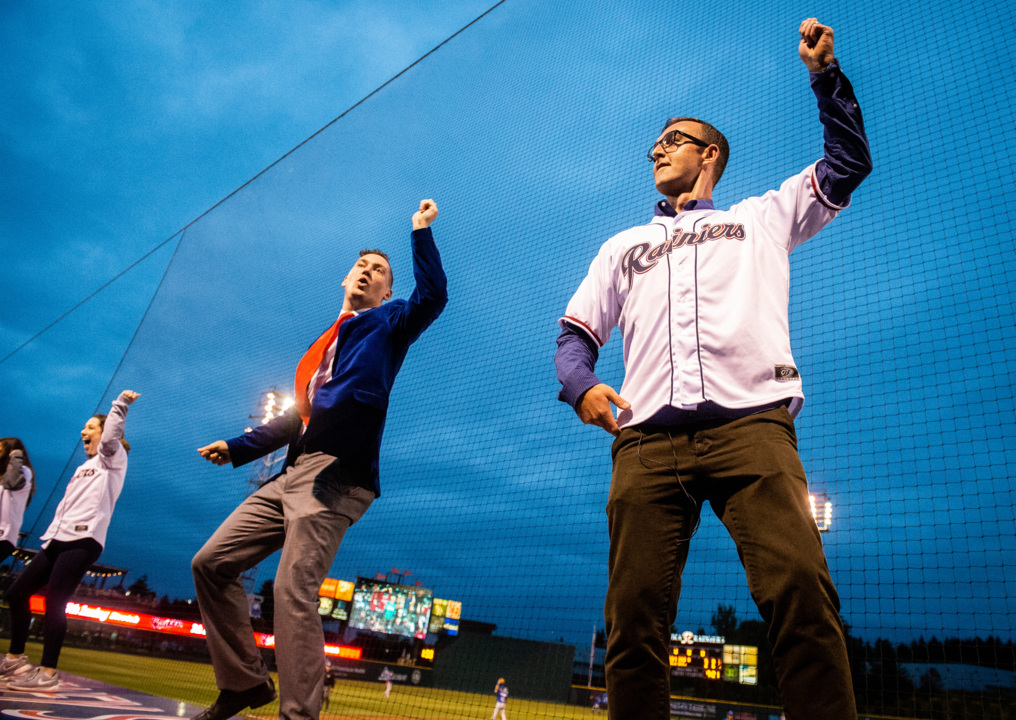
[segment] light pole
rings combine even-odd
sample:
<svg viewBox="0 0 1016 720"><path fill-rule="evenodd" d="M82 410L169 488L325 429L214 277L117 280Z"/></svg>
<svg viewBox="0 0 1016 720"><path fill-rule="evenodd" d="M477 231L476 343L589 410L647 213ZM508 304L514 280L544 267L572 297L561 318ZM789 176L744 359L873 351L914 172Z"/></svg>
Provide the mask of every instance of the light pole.
<svg viewBox="0 0 1016 720"><path fill-rule="evenodd" d="M257 414L248 416L253 420L259 420L261 424L265 424L286 412L294 403L293 398L273 385L272 388L261 393L258 403ZM259 462L255 463L248 481L248 496L250 496L281 468L287 453L287 447L283 447L263 457ZM257 571L257 565L242 573L241 580L248 594L253 594ZM244 431L248 433L253 431L253 427L246 427Z"/></svg>
<svg viewBox="0 0 1016 720"><path fill-rule="evenodd" d="M820 532L826 532L831 529L832 515L832 504L824 494L818 493L809 494L809 501L813 517Z"/></svg>

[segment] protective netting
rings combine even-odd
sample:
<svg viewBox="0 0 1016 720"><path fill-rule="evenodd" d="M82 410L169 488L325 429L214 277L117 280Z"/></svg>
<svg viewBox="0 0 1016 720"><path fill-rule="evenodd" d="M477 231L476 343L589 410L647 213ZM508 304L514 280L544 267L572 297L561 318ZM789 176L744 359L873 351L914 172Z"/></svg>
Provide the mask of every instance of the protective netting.
<svg viewBox="0 0 1016 720"><path fill-rule="evenodd" d="M509 0L187 229L100 407L126 387L143 393L129 414L130 468L101 563L144 575L157 597L193 598L188 560L249 489L250 468L219 469L202 462L194 448L242 433L265 390L290 387L296 361L341 307L341 281L361 248L383 247L392 257L396 298L410 294L409 218L420 198L434 197L442 214L432 227L450 280L448 309L412 348L393 391L381 459L382 496L345 538L329 577L351 581L400 568L438 597L462 602L464 623L458 639L440 636L433 664L421 661L436 699L408 681L376 708L382 688L343 680L328 712L421 717L479 717L494 707L490 691L499 675L513 683L514 716L571 717L590 698L567 685L602 686L602 650L589 645L602 620L607 554L605 504L610 475L609 437L559 402L552 358L559 317L603 240L650 217L656 198L644 153L669 115L707 118L731 139L731 162L714 196L719 208L774 187L822 154L822 134L806 70L796 55L798 23L812 14L836 30L836 49L863 110L876 168L834 223L792 254L791 333L808 400L796 426L812 491L832 504L831 528L822 536L849 630L859 706L864 713L911 717L1011 717L1016 689L1013 648L1016 547L1013 514L1013 300L1008 286L1016 268L1009 208L1016 135L1009 128L1014 85L1004 77L1014 51L995 31L1012 26L1013 11L1003 3L755 3L723 1L692 6L651 2L557 4ZM752 705L778 705L771 666L732 541L708 511L693 542L675 630L727 636L728 643L760 647L758 685L675 678L675 695L736 700L743 717L769 717ZM119 306L110 291L0 367L14 402L7 419L35 411L40 391L55 417L74 379L37 377L35 347L56 353L76 322L135 327L145 308ZM25 547L35 548L72 469L85 459L79 447L62 477L39 477L40 496L25 522L41 517ZM603 381L620 388L623 372L616 333L596 366ZM433 639L368 651L375 661L435 644ZM727 711L688 702L682 711L691 718ZM252 589L273 578L276 559L261 564ZM156 654L176 646L140 639L134 644ZM80 420L50 441L70 446ZM115 367L77 347L84 363ZM487 640L477 622L497 625Z"/></svg>

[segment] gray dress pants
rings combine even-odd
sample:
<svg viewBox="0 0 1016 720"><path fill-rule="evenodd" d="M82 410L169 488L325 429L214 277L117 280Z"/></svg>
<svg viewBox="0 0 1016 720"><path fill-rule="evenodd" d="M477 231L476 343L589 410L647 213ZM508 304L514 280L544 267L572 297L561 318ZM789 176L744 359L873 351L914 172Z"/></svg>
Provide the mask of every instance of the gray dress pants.
<svg viewBox="0 0 1016 720"><path fill-rule="evenodd" d="M305 453L276 480L267 483L237 507L196 554L191 565L217 684L220 690L244 691L268 680L269 673L254 642L245 591L238 577L275 551L282 550L274 587L274 624L276 661L279 675L280 717L290 720L318 720L325 672L323 627L318 612L318 591L331 565L346 530L362 516L375 497L370 490L338 483L338 459L322 453Z"/></svg>

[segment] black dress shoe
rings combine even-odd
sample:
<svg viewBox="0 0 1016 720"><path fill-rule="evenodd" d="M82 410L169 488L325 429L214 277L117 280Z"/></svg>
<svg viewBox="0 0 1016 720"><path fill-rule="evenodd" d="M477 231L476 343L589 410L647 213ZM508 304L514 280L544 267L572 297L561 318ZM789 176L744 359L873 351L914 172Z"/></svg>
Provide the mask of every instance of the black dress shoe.
<svg viewBox="0 0 1016 720"><path fill-rule="evenodd" d="M256 708L269 703L276 699L275 683L269 678L266 682L244 691L221 690L218 697L211 707L194 716L191 720L227 720L246 708Z"/></svg>

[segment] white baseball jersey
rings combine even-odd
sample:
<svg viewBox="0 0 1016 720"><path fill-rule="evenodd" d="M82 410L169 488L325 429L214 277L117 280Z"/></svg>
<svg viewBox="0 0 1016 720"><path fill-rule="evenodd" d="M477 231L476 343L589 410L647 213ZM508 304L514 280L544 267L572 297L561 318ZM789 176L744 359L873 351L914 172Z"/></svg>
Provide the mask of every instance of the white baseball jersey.
<svg viewBox="0 0 1016 720"><path fill-rule="evenodd" d="M105 421L97 454L78 467L69 482L63 498L57 507L53 521L41 538L44 548L50 540L72 541L91 537L103 546L116 502L123 487L127 466L127 453L120 442L123 432L128 405L119 398L113 404L110 412Z"/></svg>
<svg viewBox="0 0 1016 720"><path fill-rule="evenodd" d="M690 210L673 217L656 217L651 223L626 230L608 240L600 250L560 321L582 329L600 346L605 345L614 326L620 327L624 344L625 377L620 394L632 407L618 414L619 427L645 422L664 407L692 410L707 400L729 409L751 408L791 397L790 413L795 416L804 402L801 379L792 356L788 329L789 253L831 221L840 209L820 193L814 164L763 196L748 198L726 210Z"/></svg>

